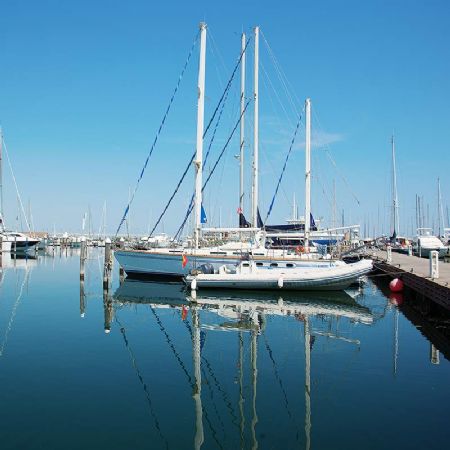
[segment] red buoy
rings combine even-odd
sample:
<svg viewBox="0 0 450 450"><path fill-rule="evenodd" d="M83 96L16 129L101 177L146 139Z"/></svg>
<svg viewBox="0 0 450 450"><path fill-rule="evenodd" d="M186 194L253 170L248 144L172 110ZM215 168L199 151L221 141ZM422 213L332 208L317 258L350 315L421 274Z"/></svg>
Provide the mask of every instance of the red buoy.
<svg viewBox="0 0 450 450"><path fill-rule="evenodd" d="M395 278L389 284L389 285L391 292L402 292L403 290L404 285L401 279Z"/></svg>
<svg viewBox="0 0 450 450"><path fill-rule="evenodd" d="M394 292L390 294L389 299L390 303L395 306L401 306L404 300L403 298L403 294L399 292Z"/></svg>

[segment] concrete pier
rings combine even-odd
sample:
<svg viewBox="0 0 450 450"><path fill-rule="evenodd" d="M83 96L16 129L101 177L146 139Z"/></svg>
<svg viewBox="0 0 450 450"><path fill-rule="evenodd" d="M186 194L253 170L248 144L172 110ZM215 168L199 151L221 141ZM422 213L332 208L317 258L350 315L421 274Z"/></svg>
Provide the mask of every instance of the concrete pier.
<svg viewBox="0 0 450 450"><path fill-rule="evenodd" d="M430 260L413 256L392 252L390 256L390 262L388 262L388 251L376 249L367 252L367 256L374 258L374 265L376 269L394 278L400 278L406 286L421 294L450 311L450 264L442 261L438 261L438 277L435 278L431 277L432 272L436 274L436 270L430 270Z"/></svg>

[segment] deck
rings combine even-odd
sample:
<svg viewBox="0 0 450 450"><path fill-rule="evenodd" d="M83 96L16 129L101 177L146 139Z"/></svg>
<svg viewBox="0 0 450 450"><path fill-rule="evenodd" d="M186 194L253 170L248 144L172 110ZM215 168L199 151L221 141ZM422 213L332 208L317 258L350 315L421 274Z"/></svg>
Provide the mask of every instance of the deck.
<svg viewBox="0 0 450 450"><path fill-rule="evenodd" d="M406 286L434 301L450 311L450 263L439 260L439 278L430 278L430 263L429 259L421 258L414 256L410 256L398 253L392 252L392 261L387 264L387 251L377 249L367 251L367 256L374 258L374 264L376 269L394 278L396 277L401 278Z"/></svg>

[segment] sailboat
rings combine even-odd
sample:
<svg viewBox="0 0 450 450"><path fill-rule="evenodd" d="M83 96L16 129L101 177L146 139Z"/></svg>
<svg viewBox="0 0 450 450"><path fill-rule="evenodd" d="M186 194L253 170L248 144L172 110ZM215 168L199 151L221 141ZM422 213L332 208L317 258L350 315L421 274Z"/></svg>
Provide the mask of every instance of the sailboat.
<svg viewBox="0 0 450 450"><path fill-rule="evenodd" d="M324 259L315 250L311 242L310 197L311 172L310 165L311 134L310 99L306 100L306 138L307 147L306 156L305 215L309 220L305 221L302 246L297 249L275 248L267 248L266 231L256 226L258 222L258 102L259 26L254 28L254 137L253 142L254 146L252 184L252 226L231 228L207 228L202 225L202 175L205 83L206 24L200 23L200 57L198 81L197 137L196 154L194 163L196 170L194 203L194 236L190 245L184 246L141 250L133 249L119 250L115 252L115 257L128 275L135 278L168 277L182 278L198 267L208 265L217 271L223 264L238 264L242 258L249 257L260 267L270 268L272 264L282 264L286 267L325 268L339 266L342 262L331 260L329 255ZM239 240L215 247L201 247L202 233L210 233L235 234ZM242 61L245 61L245 36L242 40ZM241 91L241 102L246 97Z"/></svg>
<svg viewBox="0 0 450 450"><path fill-rule="evenodd" d="M34 248L40 241L39 239L33 238L23 233L15 231L10 231L6 229L4 221L3 203L3 173L2 164L3 138L2 131L0 127L0 242L1 252L7 252L11 251L21 253L26 252Z"/></svg>

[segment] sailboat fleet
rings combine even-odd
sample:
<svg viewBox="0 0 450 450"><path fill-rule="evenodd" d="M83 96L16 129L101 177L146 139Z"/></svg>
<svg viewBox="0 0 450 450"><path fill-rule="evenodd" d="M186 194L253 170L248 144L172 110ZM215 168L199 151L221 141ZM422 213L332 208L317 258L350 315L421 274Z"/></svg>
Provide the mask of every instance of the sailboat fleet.
<svg viewBox="0 0 450 450"><path fill-rule="evenodd" d="M192 235L182 242L176 240L164 233L143 238L129 247L122 237L119 247L115 252L116 259L130 278L152 278L156 277L185 279L188 286L194 290L205 287L229 287L235 289L337 290L347 287L372 270L372 260L365 260L349 263L331 256L328 252L329 247L345 240L351 248L359 245L359 225L336 227L321 230L316 224L311 213L311 99L305 99L305 201L304 217L300 218L294 200L293 215L286 225L271 226L262 222L259 213L259 26L253 29L254 51L253 92L253 147L251 205L251 222L247 222L244 215L244 120L247 107L245 92L245 77L247 44L245 32L241 37L241 53L239 61L241 72L240 95L240 118L238 123L240 132L239 217L239 227L209 228L203 225L204 213L202 202L204 185L203 175L204 155L205 78L207 29L206 23L201 23L199 34L199 52L196 151L193 160L195 171L195 192L193 198L192 212L193 220ZM448 247L418 220L416 238L411 242L399 235L399 208L397 186L394 137L392 135L393 232L388 243L393 251L408 252L413 251L417 256L428 257L432 250L437 250L441 256L448 252ZM7 231L4 226L3 201L0 197L0 249L5 252L13 251L20 252L49 245L81 246L81 236L56 235L44 241L19 232ZM89 245L104 247L106 236L106 204L104 205L99 239L89 239ZM438 180L439 222L439 237L445 236L449 229L444 228L440 184ZM0 191L2 191L2 146L3 140L0 135Z"/></svg>
<svg viewBox="0 0 450 450"><path fill-rule="evenodd" d="M187 278L189 287L196 286L271 289L275 287L291 289L340 289L354 282L372 269L372 262L368 260L350 264L319 254L313 243L313 232L311 228L311 102L308 98L305 103L306 118L305 185L305 214L304 229L301 235L303 245L295 250L283 248L271 248L266 245L266 233L263 227L258 227L258 186L259 182L258 165L258 144L259 136L258 125L259 103L258 80L259 54L259 27L254 28L254 122L252 180L252 226L245 228L202 228L202 186L205 80L206 24L200 23L200 51L198 81L197 140L195 157L194 234L193 240L186 245L145 250L127 249L116 251L114 255L129 277L142 278L153 276ZM237 234L240 239L215 247L205 245L201 235L205 233L216 233ZM245 62L245 34L242 38L241 91L241 165L243 161L242 153L243 143L243 128ZM241 168L240 179L240 206L243 198L243 173ZM242 205L239 210L242 214Z"/></svg>
<svg viewBox="0 0 450 450"><path fill-rule="evenodd" d="M416 207L419 211L416 212L417 224L417 234L411 242L406 238L398 235L399 229L399 209L397 183L395 147L395 142L393 134L391 140L392 162L392 186L393 190L392 203L393 231L388 244L392 249L392 251L407 254L411 252L420 257L429 258L432 251L437 251L441 259L449 251L449 247L443 243L441 239L432 235L432 228L423 227L421 222L420 205L420 201L416 197ZM440 186L440 181L438 178L438 204L439 228L441 231L441 224L443 224L443 219ZM446 229L442 226L443 231Z"/></svg>

